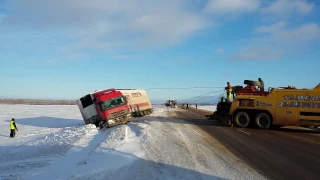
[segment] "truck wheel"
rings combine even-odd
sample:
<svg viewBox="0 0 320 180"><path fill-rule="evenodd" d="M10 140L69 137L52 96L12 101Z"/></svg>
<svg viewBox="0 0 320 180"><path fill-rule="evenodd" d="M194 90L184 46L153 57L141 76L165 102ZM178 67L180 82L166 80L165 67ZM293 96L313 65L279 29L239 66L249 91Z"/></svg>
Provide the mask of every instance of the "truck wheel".
<svg viewBox="0 0 320 180"><path fill-rule="evenodd" d="M99 129L103 129L103 124L100 120L99 125Z"/></svg>
<svg viewBox="0 0 320 180"><path fill-rule="evenodd" d="M234 120L237 126L242 128L246 128L249 125L250 121L249 115L245 112L244 111L241 111L237 112L234 118Z"/></svg>
<svg viewBox="0 0 320 180"><path fill-rule="evenodd" d="M100 123L99 122L95 122L97 123L94 123L96 127L96 128L100 127Z"/></svg>
<svg viewBox="0 0 320 180"><path fill-rule="evenodd" d="M100 121L99 124L99 128L102 129L108 128L108 126L107 122L103 121Z"/></svg>
<svg viewBox="0 0 320 180"><path fill-rule="evenodd" d="M265 113L260 113L256 115L255 121L256 125L261 129L270 129L272 122L271 123L271 118Z"/></svg>
<svg viewBox="0 0 320 180"><path fill-rule="evenodd" d="M246 80L244 80L244 84L246 84L252 86L259 86L262 84L258 81Z"/></svg>

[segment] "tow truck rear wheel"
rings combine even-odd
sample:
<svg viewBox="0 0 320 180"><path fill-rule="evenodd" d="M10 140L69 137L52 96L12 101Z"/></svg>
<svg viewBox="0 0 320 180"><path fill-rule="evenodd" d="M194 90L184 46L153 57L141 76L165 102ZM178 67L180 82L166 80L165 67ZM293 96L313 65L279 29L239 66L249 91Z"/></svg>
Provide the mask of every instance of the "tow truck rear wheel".
<svg viewBox="0 0 320 180"><path fill-rule="evenodd" d="M240 111L236 113L234 117L234 121L237 126L243 128L249 127L248 126L250 122L250 119L248 113L247 113L243 111Z"/></svg>
<svg viewBox="0 0 320 180"><path fill-rule="evenodd" d="M271 125L272 124L271 119L268 114L264 113L258 113L255 119L255 124L261 129L270 129Z"/></svg>

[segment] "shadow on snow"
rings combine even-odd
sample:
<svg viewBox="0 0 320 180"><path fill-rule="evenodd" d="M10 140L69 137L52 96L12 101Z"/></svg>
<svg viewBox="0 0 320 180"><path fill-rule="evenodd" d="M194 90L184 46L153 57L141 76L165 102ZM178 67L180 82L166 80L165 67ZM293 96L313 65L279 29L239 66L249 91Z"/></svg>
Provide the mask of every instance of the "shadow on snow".
<svg viewBox="0 0 320 180"><path fill-rule="evenodd" d="M24 125L40 127L55 128L60 128L64 127L77 125L82 124L84 124L83 120L75 119L70 119L53 117L41 116L42 117L23 118L19 119L15 119L15 121L19 130L19 125ZM11 120L6 120L6 122L10 123Z"/></svg>

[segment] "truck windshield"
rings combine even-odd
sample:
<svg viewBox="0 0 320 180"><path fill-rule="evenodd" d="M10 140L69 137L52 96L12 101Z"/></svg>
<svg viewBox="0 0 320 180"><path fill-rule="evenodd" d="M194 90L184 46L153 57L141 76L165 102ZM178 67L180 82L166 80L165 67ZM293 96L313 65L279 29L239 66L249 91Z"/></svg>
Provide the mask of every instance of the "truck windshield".
<svg viewBox="0 0 320 180"><path fill-rule="evenodd" d="M126 98L124 96L120 96L120 97L113 98L105 101L102 101L100 105L102 111L103 111L117 107L121 106L125 104L126 104Z"/></svg>

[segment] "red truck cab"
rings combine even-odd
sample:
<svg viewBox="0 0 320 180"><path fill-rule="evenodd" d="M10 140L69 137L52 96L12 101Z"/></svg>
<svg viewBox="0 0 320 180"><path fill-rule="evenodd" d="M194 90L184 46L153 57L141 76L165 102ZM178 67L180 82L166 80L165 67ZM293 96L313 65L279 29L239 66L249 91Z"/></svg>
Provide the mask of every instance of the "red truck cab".
<svg viewBox="0 0 320 180"><path fill-rule="evenodd" d="M108 127L120 124L124 124L129 121L130 115L129 109L127 103L126 98L121 92L117 91L114 89L106 89L108 90L99 91L92 94L94 104L100 121L95 124L104 127Z"/></svg>

